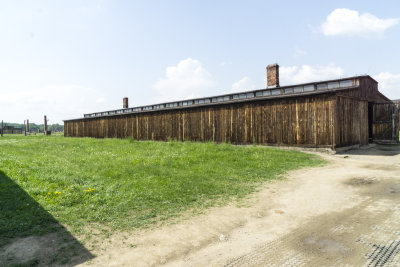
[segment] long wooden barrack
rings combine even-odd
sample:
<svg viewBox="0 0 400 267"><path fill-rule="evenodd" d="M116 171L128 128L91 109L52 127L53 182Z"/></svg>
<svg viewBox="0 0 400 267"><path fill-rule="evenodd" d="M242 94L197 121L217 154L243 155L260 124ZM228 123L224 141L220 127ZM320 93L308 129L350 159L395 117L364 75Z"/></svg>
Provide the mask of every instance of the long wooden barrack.
<svg viewBox="0 0 400 267"><path fill-rule="evenodd" d="M181 101L161 104L131 109L127 112L120 112L114 111L86 114L84 118L65 121L64 132L66 137L123 138L132 137L137 140L164 140L229 142L235 144L260 144L334 148L343 146L368 144L369 140L379 136L377 122L369 119L374 106L379 102L384 102L391 105L389 100L377 91L377 82L367 75L312 84L315 90L305 91L306 85L289 86L214 97L209 98L209 103L199 103L199 99ZM259 93L270 89L270 94L266 96ZM328 88L328 84L338 83L336 88ZM245 98L239 95L252 93L252 97ZM295 92L295 87L303 87L301 93ZM279 90L279 95L273 96L271 90ZM212 99L222 98L219 102ZM318 89L318 85L327 85ZM348 85L340 87L340 83ZM288 92L287 88L293 88Z"/></svg>

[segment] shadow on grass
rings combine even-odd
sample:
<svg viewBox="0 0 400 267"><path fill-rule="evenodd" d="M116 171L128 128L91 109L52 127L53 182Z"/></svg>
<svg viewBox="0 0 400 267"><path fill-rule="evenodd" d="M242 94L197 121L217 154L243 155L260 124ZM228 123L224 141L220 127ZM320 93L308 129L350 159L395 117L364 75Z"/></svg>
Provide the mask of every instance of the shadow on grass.
<svg viewBox="0 0 400 267"><path fill-rule="evenodd" d="M25 191L0 170L0 266L24 266L75 265L84 262L93 258L93 255L66 229Z"/></svg>

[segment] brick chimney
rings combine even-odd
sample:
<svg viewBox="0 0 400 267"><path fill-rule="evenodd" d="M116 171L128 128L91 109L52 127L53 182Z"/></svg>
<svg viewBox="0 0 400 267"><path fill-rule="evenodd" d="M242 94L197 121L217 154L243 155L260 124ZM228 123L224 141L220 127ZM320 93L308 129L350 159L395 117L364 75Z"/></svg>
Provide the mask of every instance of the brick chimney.
<svg viewBox="0 0 400 267"><path fill-rule="evenodd" d="M270 64L272 65L268 65L266 69L267 69L267 86L268 88L279 87L279 65L277 64Z"/></svg>
<svg viewBox="0 0 400 267"><path fill-rule="evenodd" d="M126 97L124 98L123 99L123 107L124 109L129 107L128 102L128 98Z"/></svg>

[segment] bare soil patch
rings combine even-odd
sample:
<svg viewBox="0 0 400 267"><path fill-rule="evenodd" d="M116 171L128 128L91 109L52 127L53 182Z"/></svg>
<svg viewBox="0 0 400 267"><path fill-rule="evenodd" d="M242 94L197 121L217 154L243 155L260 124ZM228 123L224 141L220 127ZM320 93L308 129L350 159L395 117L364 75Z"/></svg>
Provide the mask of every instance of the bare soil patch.
<svg viewBox="0 0 400 267"><path fill-rule="evenodd" d="M3 246L0 252L0 266L74 266L77 264L84 262L93 257L87 250L82 250L81 244L74 238L62 232L55 233L52 233L41 236L32 236L14 239L10 244Z"/></svg>

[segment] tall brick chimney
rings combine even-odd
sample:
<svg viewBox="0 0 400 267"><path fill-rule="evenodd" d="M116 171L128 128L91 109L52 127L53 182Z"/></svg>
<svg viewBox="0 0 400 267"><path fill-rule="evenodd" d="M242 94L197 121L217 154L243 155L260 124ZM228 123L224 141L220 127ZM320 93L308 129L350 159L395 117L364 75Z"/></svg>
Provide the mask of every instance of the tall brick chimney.
<svg viewBox="0 0 400 267"><path fill-rule="evenodd" d="M128 98L126 97L124 98L123 99L123 107L124 109L129 107L128 102Z"/></svg>
<svg viewBox="0 0 400 267"><path fill-rule="evenodd" d="M267 86L268 88L279 87L279 65L277 64L270 64L272 65L268 65L266 69L267 69Z"/></svg>

